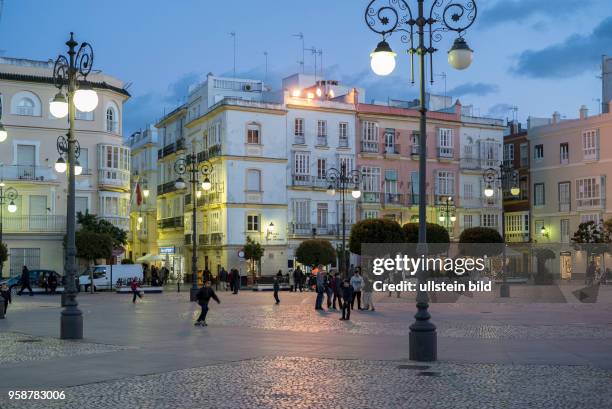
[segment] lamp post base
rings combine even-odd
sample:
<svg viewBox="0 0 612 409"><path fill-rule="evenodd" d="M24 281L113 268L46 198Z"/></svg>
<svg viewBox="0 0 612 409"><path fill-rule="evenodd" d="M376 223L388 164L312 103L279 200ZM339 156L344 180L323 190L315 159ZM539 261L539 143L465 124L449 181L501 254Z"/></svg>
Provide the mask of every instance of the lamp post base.
<svg viewBox="0 0 612 409"><path fill-rule="evenodd" d="M427 310L428 306L426 303L417 303L417 307L418 311L415 315L416 321L410 326L409 343L409 359L414 361L431 362L437 360L437 337L436 326L430 320L430 315Z"/></svg>
<svg viewBox="0 0 612 409"><path fill-rule="evenodd" d="M82 312L78 308L74 308L69 310L62 310L61 315L60 338L63 339L83 339L83 321Z"/></svg>
<svg viewBox="0 0 612 409"><path fill-rule="evenodd" d="M191 288L190 291L190 301L193 302L197 301L197 294L199 290L198 288Z"/></svg>

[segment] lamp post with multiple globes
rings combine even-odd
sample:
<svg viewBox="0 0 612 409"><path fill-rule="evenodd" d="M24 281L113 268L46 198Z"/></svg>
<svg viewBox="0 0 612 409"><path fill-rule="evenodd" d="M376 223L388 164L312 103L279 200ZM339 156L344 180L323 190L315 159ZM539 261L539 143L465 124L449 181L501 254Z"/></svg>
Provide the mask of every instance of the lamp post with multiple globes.
<svg viewBox="0 0 612 409"><path fill-rule="evenodd" d="M66 136L60 136L57 140L57 149L60 156L55 165L55 170L60 173L68 172L68 188L66 220L67 224L66 253L64 266L65 280L65 293L64 308L61 313L60 339L83 339L83 319L76 300L76 250L75 235L76 227L75 204L76 178L83 170L77 159L80 153L80 146L74 135L76 113L77 109L82 112L92 112L98 106L98 95L87 81L87 76L91 72L94 56L92 46L85 42L79 44L74 39L74 35L71 31L70 38L66 43L68 48L67 55L59 55L56 60L53 71L54 84L58 88L58 92L50 103L50 113L57 118L68 117L69 128Z"/></svg>
<svg viewBox="0 0 612 409"><path fill-rule="evenodd" d="M463 37L463 33L474 23L477 13L476 0L432 0L431 6L427 14L424 6L425 0L415 0L418 9L415 15L405 0L372 0L366 8L364 17L367 27L382 37L376 48L371 54L371 67L375 74L383 76L391 74L395 68L397 55L386 40L394 33L398 34L402 43L407 44L411 65L411 81L414 85L414 55L417 54L419 62L420 129L419 134L419 228L418 241L421 253L426 255L426 159L426 112L425 91L426 79L425 58L429 55L429 80L433 83L433 55L438 49L434 46L443 39L443 33L452 31L457 33L457 37L448 53L448 62L454 68L462 71L471 65L473 53ZM435 361L437 357L437 344L436 327L430 320L428 294L420 291L417 294L417 312L415 316L416 321L410 327L410 347L409 356L411 360L426 361ZM424 280L424 272L419 272L419 280Z"/></svg>

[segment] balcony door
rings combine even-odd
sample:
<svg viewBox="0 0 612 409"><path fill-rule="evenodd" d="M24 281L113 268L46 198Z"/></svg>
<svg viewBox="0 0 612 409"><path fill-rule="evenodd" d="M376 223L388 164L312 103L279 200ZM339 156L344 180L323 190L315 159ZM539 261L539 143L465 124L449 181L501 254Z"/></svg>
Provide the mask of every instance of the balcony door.
<svg viewBox="0 0 612 409"><path fill-rule="evenodd" d="M31 180L35 178L35 158L36 150L34 145L26 145L19 144L17 147L17 166L18 178L21 179Z"/></svg>
<svg viewBox="0 0 612 409"><path fill-rule="evenodd" d="M30 195L29 198L29 225L31 230L38 231L42 231L45 229L47 220L46 216L47 212L47 196L39 195Z"/></svg>

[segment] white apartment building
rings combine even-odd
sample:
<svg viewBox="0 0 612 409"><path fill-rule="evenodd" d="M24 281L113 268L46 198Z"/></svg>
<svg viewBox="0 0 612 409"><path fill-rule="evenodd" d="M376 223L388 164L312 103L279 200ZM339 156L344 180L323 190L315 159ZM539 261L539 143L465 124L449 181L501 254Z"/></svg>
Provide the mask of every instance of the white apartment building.
<svg viewBox="0 0 612 409"><path fill-rule="evenodd" d="M494 169L497 173L497 178L501 178L500 167L502 159L503 138L505 129L503 120L472 116L470 110L463 107L462 111L459 144L460 142L459 171L459 201L457 209L457 221L459 225L459 233L465 229L478 226L494 228L502 233L502 223L503 205L501 180L494 181L495 195L490 198L485 197L484 192L486 185L482 174L489 169Z"/></svg>
<svg viewBox="0 0 612 409"><path fill-rule="evenodd" d="M349 172L356 169L355 152L355 136L356 114L353 89L339 86L335 81L315 81L314 76L298 74L283 80L284 102L287 112L286 124L287 150L286 154L290 161L287 172L289 254L287 260L293 260L296 249L303 240L317 237L329 239L335 248L340 249L342 237L342 204L340 192L336 191L332 197L326 190L330 184L328 178L330 170L340 171L343 164ZM348 190L345 196L345 217L347 246L351 228L356 220L357 203Z"/></svg>
<svg viewBox="0 0 612 409"><path fill-rule="evenodd" d="M0 144L0 178L5 184L18 190L17 211L13 213L3 212L4 241L9 250L8 268L3 269L3 275L18 275L23 266L63 271L63 239L66 228L66 211L67 179L65 174L56 174L53 166L58 157L56 142L58 136L66 133L68 128L67 119L55 119L49 112L49 103L57 92L52 79L53 62L0 57L0 99L3 107L2 122L8 132L8 138ZM129 228L130 156L128 147L123 146L122 135L123 104L130 97L121 80L96 72L89 75L88 79L98 94L100 103L92 113L77 112L75 136L81 147L79 161L84 170L76 182L76 211L95 214L126 230Z"/></svg>
<svg viewBox="0 0 612 409"><path fill-rule="evenodd" d="M128 239L129 248L127 256L134 261L143 256L157 254L157 167L158 152L160 147L157 129L153 125L149 125L143 129L133 133L127 141L131 154L131 182L132 194L130 206L130 233ZM140 190L140 201L138 196Z"/></svg>

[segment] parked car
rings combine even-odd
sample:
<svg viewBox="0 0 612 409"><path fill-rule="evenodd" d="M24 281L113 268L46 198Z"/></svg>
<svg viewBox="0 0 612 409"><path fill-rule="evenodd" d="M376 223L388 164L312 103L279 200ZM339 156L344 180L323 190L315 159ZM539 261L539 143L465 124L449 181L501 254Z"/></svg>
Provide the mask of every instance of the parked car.
<svg viewBox="0 0 612 409"><path fill-rule="evenodd" d="M118 280L122 280L124 283L127 280L131 281L132 278L136 278L141 282L143 278L143 270L141 265L137 264L120 264L116 265L98 265L93 267L93 270L91 276L89 271L84 272L79 278L79 285L84 288L85 292L89 290L93 278L94 290L113 289L115 288ZM111 274L112 276L112 287L111 284Z"/></svg>
<svg viewBox="0 0 612 409"><path fill-rule="evenodd" d="M32 289L45 287L40 285L43 284L41 280L43 276L48 278L52 275L56 276L57 278L58 287L62 286L63 281L62 276L53 270L39 269L29 270L30 278L30 285ZM6 284L13 293L19 291L21 287L21 275L19 275L0 281L0 284Z"/></svg>

